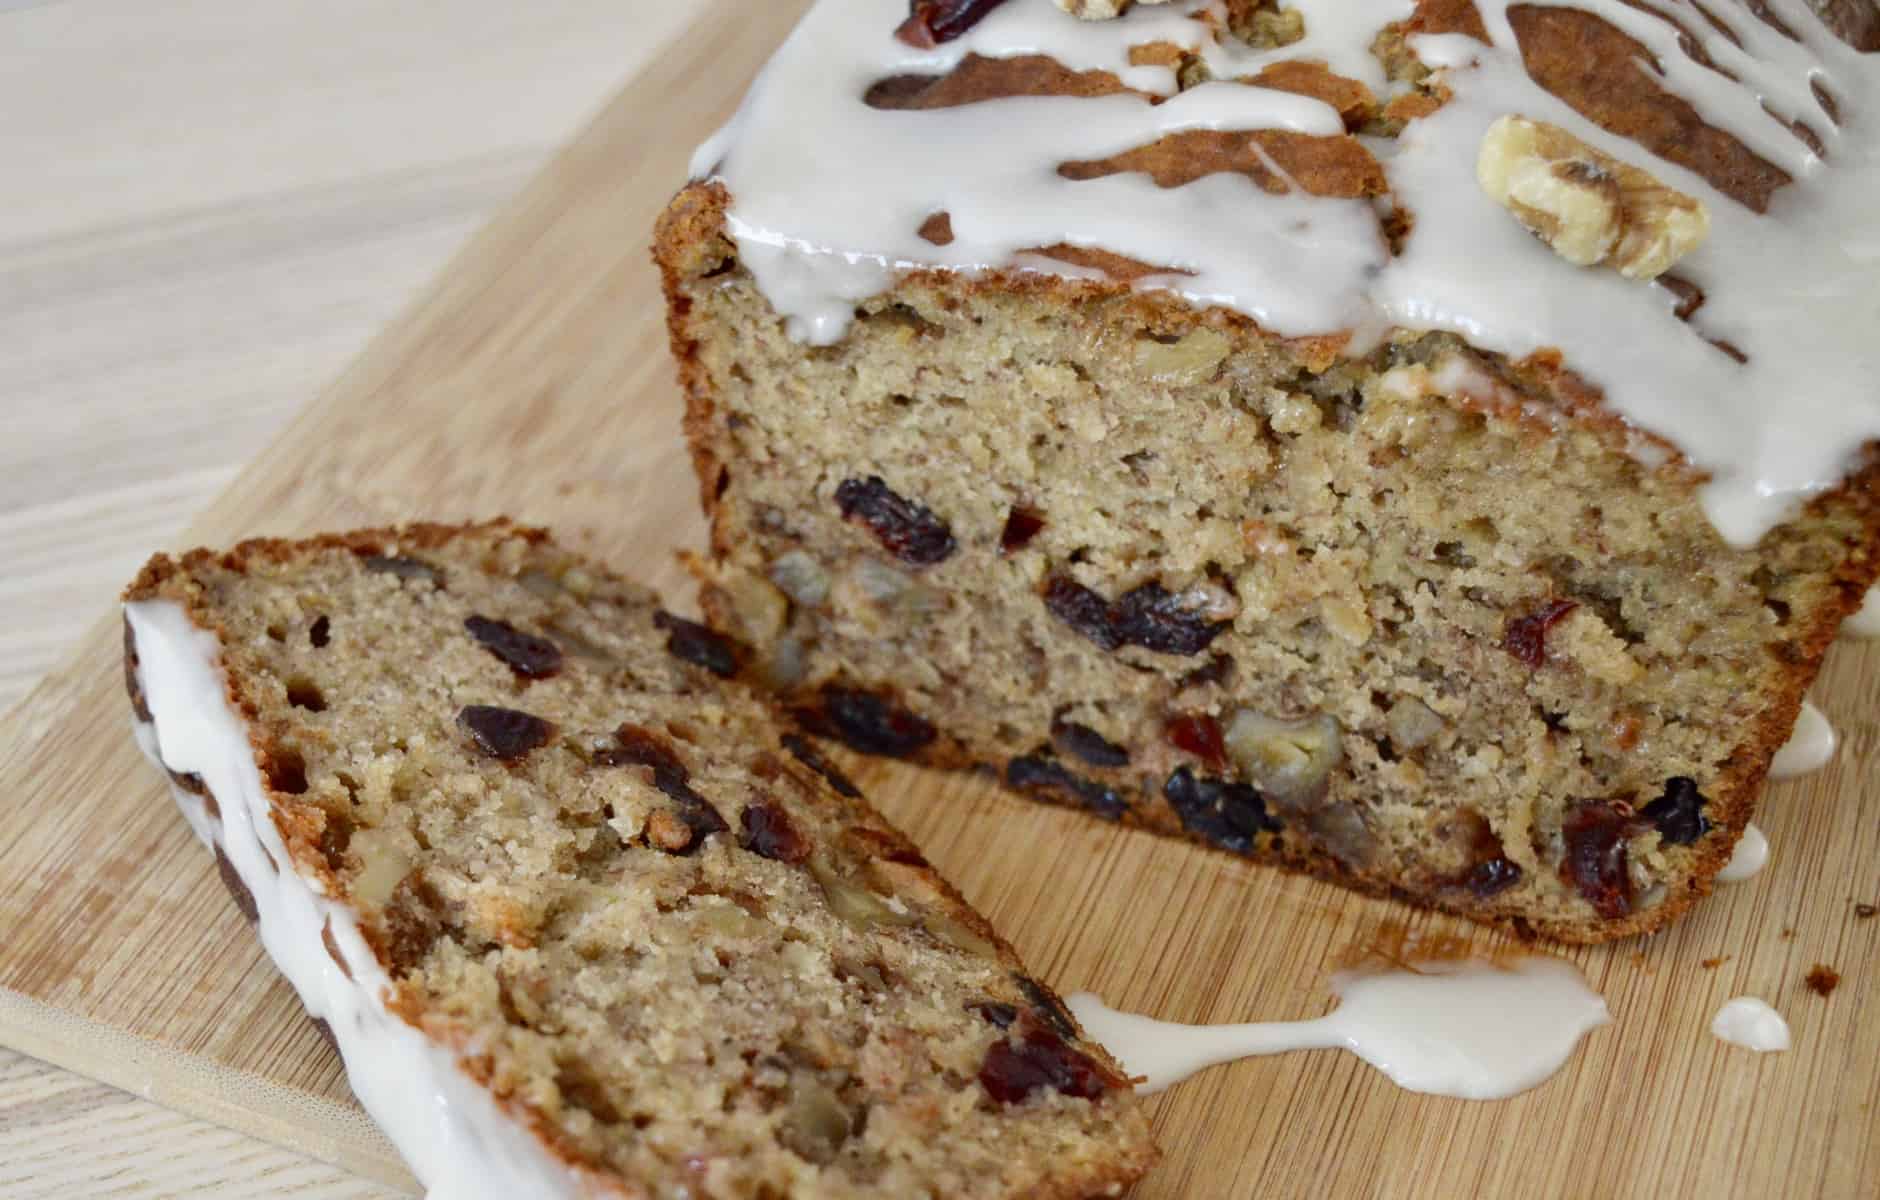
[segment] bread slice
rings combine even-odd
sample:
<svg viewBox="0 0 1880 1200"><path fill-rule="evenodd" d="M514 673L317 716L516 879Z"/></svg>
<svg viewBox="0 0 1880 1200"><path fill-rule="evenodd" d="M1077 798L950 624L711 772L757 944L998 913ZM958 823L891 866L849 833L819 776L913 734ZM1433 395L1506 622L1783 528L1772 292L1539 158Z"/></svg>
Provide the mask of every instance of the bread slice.
<svg viewBox="0 0 1880 1200"><path fill-rule="evenodd" d="M1156 1158L1144 1113L1113 1059L1083 1036L1058 999L805 738L774 722L737 681L747 651L660 608L652 594L555 546L544 532L498 523L460 527L420 525L153 558L126 592L126 674L139 732L275 962L341 1049L355 1093L435 1196L1076 1197L1118 1194Z"/></svg>
<svg viewBox="0 0 1880 1200"><path fill-rule="evenodd" d="M1705 289L1671 276L1658 286L1559 258L1480 192L1475 144L1450 146L1470 63L1497 61L1536 113L1573 106L1653 172L1707 171L1719 255L1781 233L1777 215L1744 233L1787 177L1708 127L1639 67L1637 5L1510 8L1521 51L1495 47L1468 1L1374 4L1228 5L1259 19L1230 33L1297 78L1242 80L1332 103L1352 135L1188 129L1100 162L1057 162L1045 213L1010 198L1047 187L1016 171L994 111L1039 145L1035 176L1051 180L1054 120L1067 147L1127 136L1208 83L1214 59L1155 38L1196 36L1184 14L1142 8L1107 26L1060 30L1043 0L997 5L963 55L895 49L885 8L820 3L665 213L656 238L693 455L712 531L704 604L714 621L759 649L761 674L810 722L857 748L939 766L989 765L1019 792L1381 894L1570 941L1599 941L1659 928L1705 894L1751 812L1836 628L1880 570L1880 453L1856 431L1840 478L1751 545L1722 536L1705 507L1709 477L1657 430L1630 422L1593 383L1693 361L1708 380L1745 355L1775 356L1767 334L1741 351L1696 336ZM1281 202L1302 222L1375 212L1394 264L1478 209L1482 247L1451 282L1460 305L1487 271L1547 335L1593 290L1639 321L1609 358L1501 353L1452 329L1397 327L1282 334L1247 313L1288 290L1208 304L1209 287L1265 236ZM1214 212L1183 193L1206 185L1246 231L1209 248L1156 225ZM1315 282L1282 274L1291 256L1337 276L1322 227L1270 255L1284 282L1311 298ZM1375 54L1393 100L1317 60L1349 40L1354 72ZM1101 179L1148 217L1108 223L1081 198ZM795 167L829 162L845 137L867 137L872 156L850 176ZM1413 190L1434 139L1460 173L1441 194ZM1009 228L1064 230L1065 243L989 258ZM1436 33L1471 47L1446 78L1415 59ZM1121 237L1191 249L1196 257L1138 262L1115 250ZM886 244L841 242L846 216L882 237L883 213L908 216ZM1130 96L1155 64L1172 65L1180 96ZM1772 411L1818 382L1798 375L1747 407ZM1757 282L1705 277L1710 313ZM1269 36L1283 17L1307 31L1298 62ZM1414 127L1422 157L1371 148ZM1845 66L1848 89L1880 77L1873 58ZM1863 348L1813 368L1843 380ZM1184 297L1170 261L1208 281ZM1723 406L1679 429L1735 420ZM850 270L884 255L877 283ZM933 210L972 202L971 223ZM1769 443L1807 441L1802 423ZM1661 391L1699 392L1696 374Z"/></svg>

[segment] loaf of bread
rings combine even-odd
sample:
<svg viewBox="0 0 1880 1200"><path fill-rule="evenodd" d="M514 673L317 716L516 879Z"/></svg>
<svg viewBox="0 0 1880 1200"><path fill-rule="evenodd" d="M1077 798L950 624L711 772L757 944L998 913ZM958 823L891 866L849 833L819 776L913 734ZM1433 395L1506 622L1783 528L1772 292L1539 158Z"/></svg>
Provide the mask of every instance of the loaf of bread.
<svg viewBox="0 0 1880 1200"><path fill-rule="evenodd" d="M811 728L863 750L941 766L991 765L1016 791L1380 894L1575 942L1656 929L1704 895L1749 817L1826 648L1880 570L1880 307L1880 21L1868 0L1539 5L1495 0L1239 0L1158 4L821 0L752 88L738 116L700 151L655 240L712 548L701 568L709 616L756 649L759 672Z"/></svg>
<svg viewBox="0 0 1880 1200"><path fill-rule="evenodd" d="M727 639L661 610L649 593L553 545L542 532L499 523L461 528L418 526L153 558L126 593L126 675L139 732L275 962L341 1050L354 1091L438 1200L535 1197L1076 1197L1117 1195L1154 1160L1145 1114L1113 1060L1084 1038L1061 1003L830 763L734 681L748 654Z"/></svg>

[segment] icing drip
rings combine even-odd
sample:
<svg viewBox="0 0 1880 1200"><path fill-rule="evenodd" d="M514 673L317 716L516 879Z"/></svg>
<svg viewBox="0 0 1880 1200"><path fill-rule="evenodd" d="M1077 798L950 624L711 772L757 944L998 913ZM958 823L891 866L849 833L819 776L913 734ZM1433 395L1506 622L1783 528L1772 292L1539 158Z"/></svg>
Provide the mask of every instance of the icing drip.
<svg viewBox="0 0 1880 1200"><path fill-rule="evenodd" d="M1867 591L1862 607L1842 625L1841 636L1848 639L1865 639L1880 638L1880 584Z"/></svg>
<svg viewBox="0 0 1880 1200"><path fill-rule="evenodd" d="M1117 1057L1128 1073L1148 1077L1138 1090L1155 1093L1205 1068L1247 1056L1332 1047L1347 1048L1407 1090L1468 1099L1500 1099L1537 1086L1560 1068L1584 1034L1611 1021L1605 1004L1570 963L1534 956L1506 965L1478 962L1421 964L1417 969L1334 976L1333 987L1342 1002L1335 1011L1316 1020L1212 1026L1176 1024L1111 1009L1092 993L1076 993L1066 1000L1079 1022Z"/></svg>
<svg viewBox="0 0 1880 1200"><path fill-rule="evenodd" d="M1339 115L1318 100L1227 81L1180 92L1169 67L1129 64L1130 47L1163 42L1200 55L1217 76L1250 75L1272 61L1313 59L1384 94L1387 83L1369 47L1380 28L1409 14L1410 0L1300 0L1305 40L1263 52L1217 41L1201 17L1221 15L1219 0L1140 6L1114 22L1076 21L1047 0L1008 0L960 39L920 51L892 37L901 7L886 0L820 0L754 85L737 117L694 156L694 175L721 177L733 196L727 223L748 269L797 338L820 345L841 339L857 301L881 291L906 268L1077 270L1025 252L1058 243L1099 248L1167 269L1134 285L1241 312L1283 336L1388 328L1457 331L1482 348L1519 357L1553 346L1636 427L1668 439L1711 477L1702 500L1721 536L1745 546L1845 477L1864 443L1880 437L1871 330L1880 326L1880 228L1870 198L1880 192L1880 66L1834 38L1802 0L1769 0L1769 10L1798 36L1791 41L1739 5L1657 0L1732 79L1690 61L1669 24L1620 0L1577 0L1653 53L1656 81L1792 178L1760 217L1693 174L1597 127L1528 79L1506 11L1514 0L1476 0L1492 45L1458 35L1415 36L1412 46L1427 65L1441 67L1452 100L1394 140L1366 139L1416 223L1399 257L1390 257L1371 201L1267 193L1242 174L1215 174L1166 190L1139 174L1070 181L1055 173L1059 162L1107 157L1184 128L1340 133ZM1550 122L1707 204L1711 238L1678 267L1709 299L1688 324L1678 319L1660 288L1564 263L1479 191L1473 165L1484 131L1499 116L1515 113ZM1164 104L1133 96L1008 98L937 111L876 111L860 99L871 85L894 74L945 74L970 53L992 58L1044 54L1072 70L1105 70ZM950 213L954 241L934 247L915 232L929 215ZM1825 151L1820 158L1787 124L1805 122ZM1748 354L1741 365L1709 342L1714 337ZM1816 91L1831 95L1838 125Z"/></svg>
<svg viewBox="0 0 1880 1200"><path fill-rule="evenodd" d="M1755 997L1745 996L1730 1000L1717 1013L1711 1025L1712 1034L1724 1042L1760 1052L1789 1050L1791 1044L1789 1027L1781 1015L1765 1002Z"/></svg>
<svg viewBox="0 0 1880 1200"><path fill-rule="evenodd" d="M224 853L255 901L258 933L268 954L311 1015L327 1022L343 1057L351 1090L428 1189L428 1200L479 1200L493 1195L568 1200L603 1193L547 1154L528 1132L460 1069L456 1055L425 1037L384 1005L392 983L362 936L355 911L322 895L312 880L275 864L291 864L239 718L228 706L216 637L195 627L181 607L165 601L126 605L141 664L140 676L153 725L135 725L138 743L161 768L198 775L217 802L218 818L195 795L173 786L171 791L198 839ZM329 933L344 966L330 955L322 939Z"/></svg>
<svg viewBox="0 0 1880 1200"><path fill-rule="evenodd" d="M1770 779L1779 781L1795 778L1822 768L1832 759L1837 745L1837 736L1824 714L1811 702L1804 702L1790 738L1772 758L1768 773Z"/></svg>
<svg viewBox="0 0 1880 1200"><path fill-rule="evenodd" d="M1757 825L1749 824L1744 830L1733 849L1731 858L1715 876L1716 881L1726 883L1742 882L1755 876L1766 866L1769 856L1769 844L1765 834Z"/></svg>

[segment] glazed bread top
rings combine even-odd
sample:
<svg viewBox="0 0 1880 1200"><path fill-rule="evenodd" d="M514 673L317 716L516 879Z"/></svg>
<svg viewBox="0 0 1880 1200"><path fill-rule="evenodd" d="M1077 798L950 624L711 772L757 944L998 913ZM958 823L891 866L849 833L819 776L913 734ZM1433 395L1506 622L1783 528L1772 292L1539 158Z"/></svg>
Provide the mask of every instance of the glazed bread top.
<svg viewBox="0 0 1880 1200"><path fill-rule="evenodd" d="M821 0L758 79L737 116L695 155L693 175L728 192L725 229L763 292L801 341L824 345L842 338L856 303L910 270L1041 273L1170 293L1283 338L1322 343L1325 353L1362 354L1397 330L1449 330L1514 364L1551 372L1628 424L1635 453L1702 472L1706 510L1723 538L1745 546L1848 477L1880 440L1879 329L1880 7L1857 0L1578 0L1569 6L1466 0L1179 0L1141 7L1114 0L921 0Z"/></svg>

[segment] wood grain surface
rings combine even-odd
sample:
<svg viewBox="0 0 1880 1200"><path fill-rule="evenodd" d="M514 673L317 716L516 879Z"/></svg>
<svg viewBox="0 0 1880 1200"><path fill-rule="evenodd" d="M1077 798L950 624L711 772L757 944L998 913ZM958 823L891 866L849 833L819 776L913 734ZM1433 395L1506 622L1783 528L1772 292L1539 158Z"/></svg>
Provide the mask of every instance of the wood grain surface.
<svg viewBox="0 0 1880 1200"><path fill-rule="evenodd" d="M1855 905L1880 899L1880 646L1841 645L1813 694L1844 737L1829 770L1772 791L1761 820L1775 846L1772 867L1650 940L1571 953L1616 1014L1551 1082L1510 1102L1474 1103L1410 1095L1346 1054L1313 1051L1214 1069L1154 1101L1166 1160L1137 1196L1516 1195L1880 1195L1880 920L1859 918ZM699 537L694 488L676 437L677 407L645 237L692 144L719 119L802 5L757 5L700 3L694 22L328 393L301 414L193 525L186 540L207 542L425 516L460 518L503 512L555 525L570 543L624 565L683 599L672 550ZM0 1042L403 1187L410 1179L350 1103L339 1070L215 883L212 869L129 742L112 615L0 726ZM1008 797L981 780L870 762L857 768L865 789L1057 987L1095 989L1118 1005L1186 1021L1300 1018L1327 1010L1327 973L1358 950L1411 933L1460 935L1485 952L1505 945L1494 935ZM1763 1057L1717 1043L1706 1030L1718 1005L1743 992L1764 996L1790 1019L1795 1050ZM1802 984L1816 962L1840 971L1841 987L1823 999Z"/></svg>

